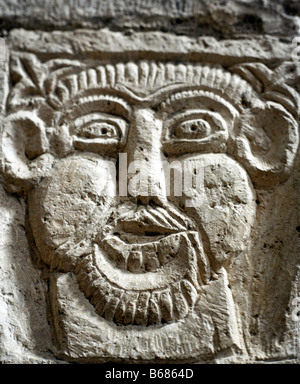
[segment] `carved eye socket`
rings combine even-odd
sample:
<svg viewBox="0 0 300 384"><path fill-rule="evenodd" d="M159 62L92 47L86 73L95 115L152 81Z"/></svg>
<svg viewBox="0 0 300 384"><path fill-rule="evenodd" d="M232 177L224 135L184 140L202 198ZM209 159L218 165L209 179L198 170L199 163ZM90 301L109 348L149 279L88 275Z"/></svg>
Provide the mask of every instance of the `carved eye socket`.
<svg viewBox="0 0 300 384"><path fill-rule="evenodd" d="M180 139L202 139L211 134L211 128L210 124L206 121L202 119L194 119L192 120L183 122L176 126L171 137L177 138Z"/></svg>

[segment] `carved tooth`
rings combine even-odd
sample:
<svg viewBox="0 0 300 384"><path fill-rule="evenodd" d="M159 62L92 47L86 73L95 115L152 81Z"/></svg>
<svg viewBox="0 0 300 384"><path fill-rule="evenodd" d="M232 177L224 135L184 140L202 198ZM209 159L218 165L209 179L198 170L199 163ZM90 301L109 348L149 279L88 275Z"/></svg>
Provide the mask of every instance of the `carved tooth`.
<svg viewBox="0 0 300 384"><path fill-rule="evenodd" d="M116 266L121 269L126 269L127 265L127 255L125 253L121 254L123 253L119 254L118 254L115 261Z"/></svg>
<svg viewBox="0 0 300 384"><path fill-rule="evenodd" d="M112 321L114 317L116 309L120 300L121 295L122 297L122 292L119 290L113 290L113 291L110 295L111 298L106 307L104 316L107 321Z"/></svg>
<svg viewBox="0 0 300 384"><path fill-rule="evenodd" d="M74 271L75 274L78 274L81 270L86 268L88 264L94 265L93 264L91 258L91 256L86 256L88 257L84 257L83 260L80 261L77 265Z"/></svg>
<svg viewBox="0 0 300 384"><path fill-rule="evenodd" d="M96 305L100 298L108 292L110 292L110 287L103 279L99 279L94 283L97 284L97 290L96 292L91 299L91 304Z"/></svg>
<svg viewBox="0 0 300 384"><path fill-rule="evenodd" d="M184 295L187 301L191 307L195 304L196 300L197 300L198 294L196 290L192 284L187 280L183 280L181 283L181 288Z"/></svg>
<svg viewBox="0 0 300 384"><path fill-rule="evenodd" d="M161 244L158 247L158 259L161 265L165 265L171 261L176 255L181 247L180 248L182 236L178 234L173 235L167 237L167 238L163 240Z"/></svg>
<svg viewBox="0 0 300 384"><path fill-rule="evenodd" d="M81 287L85 287L87 284L89 279L89 275L84 271L80 271L78 275L77 276L77 280L79 284Z"/></svg>
<svg viewBox="0 0 300 384"><path fill-rule="evenodd" d="M187 315L189 308L183 295L180 286L180 282L172 287L173 300L174 306L174 314L177 319L181 319L185 317Z"/></svg>
<svg viewBox="0 0 300 384"><path fill-rule="evenodd" d="M142 252L138 251L133 251L131 252L130 253L128 257L127 264L127 266L128 270L134 273L139 271L140 273L143 262L143 257Z"/></svg>
<svg viewBox="0 0 300 384"><path fill-rule="evenodd" d="M84 269L85 264L90 261L88 260L87 262L84 258L84 260L76 265L74 272L77 276L81 270Z"/></svg>
<svg viewBox="0 0 300 384"><path fill-rule="evenodd" d="M100 316L102 315L105 309L106 305L107 305L110 298L110 296L108 296L105 294L98 302L95 306L95 309Z"/></svg>
<svg viewBox="0 0 300 384"><path fill-rule="evenodd" d="M129 302L127 305L125 312L124 320L124 324L127 325L133 324L134 320L134 318L136 307L136 303L134 302Z"/></svg>
<svg viewBox="0 0 300 384"><path fill-rule="evenodd" d="M130 294L132 295L128 295L128 299L125 311L124 320L124 324L126 325L133 324L134 322L135 315L136 309L136 303L138 296L138 294Z"/></svg>
<svg viewBox="0 0 300 384"><path fill-rule="evenodd" d="M162 318L167 322L169 322L173 320L173 305L171 296L169 290L162 292L160 298L160 306Z"/></svg>
<svg viewBox="0 0 300 384"><path fill-rule="evenodd" d="M109 257L116 265L118 267L121 269L125 269L126 267L126 253L128 252L124 252L124 249L120 248L120 243L118 240L114 239L109 239L109 240L103 243L104 248L107 253Z"/></svg>
<svg viewBox="0 0 300 384"><path fill-rule="evenodd" d="M89 270L91 270L91 266L89 260L87 260L83 263L80 263L77 267L75 271L78 283L81 284L85 281L83 280L88 280L89 276Z"/></svg>
<svg viewBox="0 0 300 384"><path fill-rule="evenodd" d="M110 302L109 301L105 308L104 318L108 321L112 321L113 320L116 308L119 302L119 298L113 297Z"/></svg>
<svg viewBox="0 0 300 384"><path fill-rule="evenodd" d="M94 307L103 295L103 291L101 290L99 290L98 285L96 289L96 290L93 295L90 301L93 306L94 304Z"/></svg>
<svg viewBox="0 0 300 384"><path fill-rule="evenodd" d="M137 303L135 315L135 320L136 324L146 326L147 324L148 316L148 304L150 296L150 293L148 292L142 292L139 296Z"/></svg>
<svg viewBox="0 0 300 384"><path fill-rule="evenodd" d="M91 281L89 285L86 287L84 291L86 298L89 298L94 294L98 287L98 285L95 281Z"/></svg>
<svg viewBox="0 0 300 384"><path fill-rule="evenodd" d="M124 323L124 319L126 307L126 303L124 299L124 294L122 298L119 302L116 309L115 314L115 322L120 325Z"/></svg>
<svg viewBox="0 0 300 384"><path fill-rule="evenodd" d="M159 260L158 259L156 255L152 255L152 254L150 255L146 255L145 258L146 258L145 265L145 270L151 272L156 271L160 266Z"/></svg>
<svg viewBox="0 0 300 384"><path fill-rule="evenodd" d="M150 324L160 324L161 322L161 315L160 308L158 303L158 299L155 294L152 294L152 295L149 301L148 318L149 325Z"/></svg>
<svg viewBox="0 0 300 384"><path fill-rule="evenodd" d="M95 268L92 262L92 261L87 260L87 262L82 266L81 271L78 272L78 275L83 271L88 274L90 274L94 272L95 270Z"/></svg>

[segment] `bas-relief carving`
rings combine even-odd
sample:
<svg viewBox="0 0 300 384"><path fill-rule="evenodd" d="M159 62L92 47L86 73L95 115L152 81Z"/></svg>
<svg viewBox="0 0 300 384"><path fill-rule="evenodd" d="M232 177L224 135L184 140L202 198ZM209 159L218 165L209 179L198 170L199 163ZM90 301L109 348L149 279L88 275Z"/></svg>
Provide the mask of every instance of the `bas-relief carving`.
<svg viewBox="0 0 300 384"><path fill-rule="evenodd" d="M299 101L295 90L274 80L272 71L261 63L244 63L227 68L206 63L139 60L135 62L118 60L106 62L72 60L58 57L45 59L29 53L12 52L10 69L13 86L8 101L9 108L4 123L2 146L4 173L10 192L22 194L28 202L28 230L38 265L49 270L50 300L54 330L59 356L75 361L115 359L191 361L214 357L221 351L243 353L245 349L239 312L228 283L227 271L232 262L243 255L251 256L251 232L256 222L256 188L270 189L287 180L291 171L297 150ZM185 204L190 197L185 189L180 197L171 189L167 194L165 174L161 172L163 164L177 161L183 169L200 167L204 172L200 204ZM127 193L120 193L120 174L123 167L120 154L126 154L127 166L138 161L141 167L126 174ZM147 174L148 193L131 182L140 173ZM170 186L175 182L175 172L170 175Z"/></svg>

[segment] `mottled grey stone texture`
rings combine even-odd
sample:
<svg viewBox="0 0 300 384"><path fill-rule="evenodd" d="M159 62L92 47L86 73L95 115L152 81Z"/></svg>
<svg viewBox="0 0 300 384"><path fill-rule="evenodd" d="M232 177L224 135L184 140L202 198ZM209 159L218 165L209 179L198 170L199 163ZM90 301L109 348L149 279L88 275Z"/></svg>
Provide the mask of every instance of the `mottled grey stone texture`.
<svg viewBox="0 0 300 384"><path fill-rule="evenodd" d="M192 0L120 1L0 1L0 34L6 41L6 57L0 63L0 363L136 362L265 363L271 362L300 363L300 216L300 167L299 154L300 70L295 39L300 33L300 7L298 1L198 1ZM173 188L167 193L168 180L178 188L184 185L172 172L169 178L161 170L163 165L176 164L184 169L203 170L200 188L195 181L179 196ZM126 155L128 165L138 162L139 170L131 167L122 180L120 153ZM116 193L124 179L129 192L127 196Z"/></svg>

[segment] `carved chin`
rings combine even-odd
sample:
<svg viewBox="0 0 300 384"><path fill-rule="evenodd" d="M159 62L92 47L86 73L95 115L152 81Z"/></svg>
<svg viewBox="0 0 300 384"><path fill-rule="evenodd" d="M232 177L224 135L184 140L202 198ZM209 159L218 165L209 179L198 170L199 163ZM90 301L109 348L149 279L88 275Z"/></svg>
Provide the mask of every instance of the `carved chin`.
<svg viewBox="0 0 300 384"><path fill-rule="evenodd" d="M110 236L106 238L99 244L94 244L93 253L85 257L78 265L75 272L80 286L86 296L94 306L97 313L108 321L112 321L119 325L157 325L175 322L186 317L193 308L198 296L200 288L204 283L198 271L203 270L204 256L199 240L198 233L190 231L168 235L160 239L140 244L129 244L124 242L116 236Z"/></svg>

